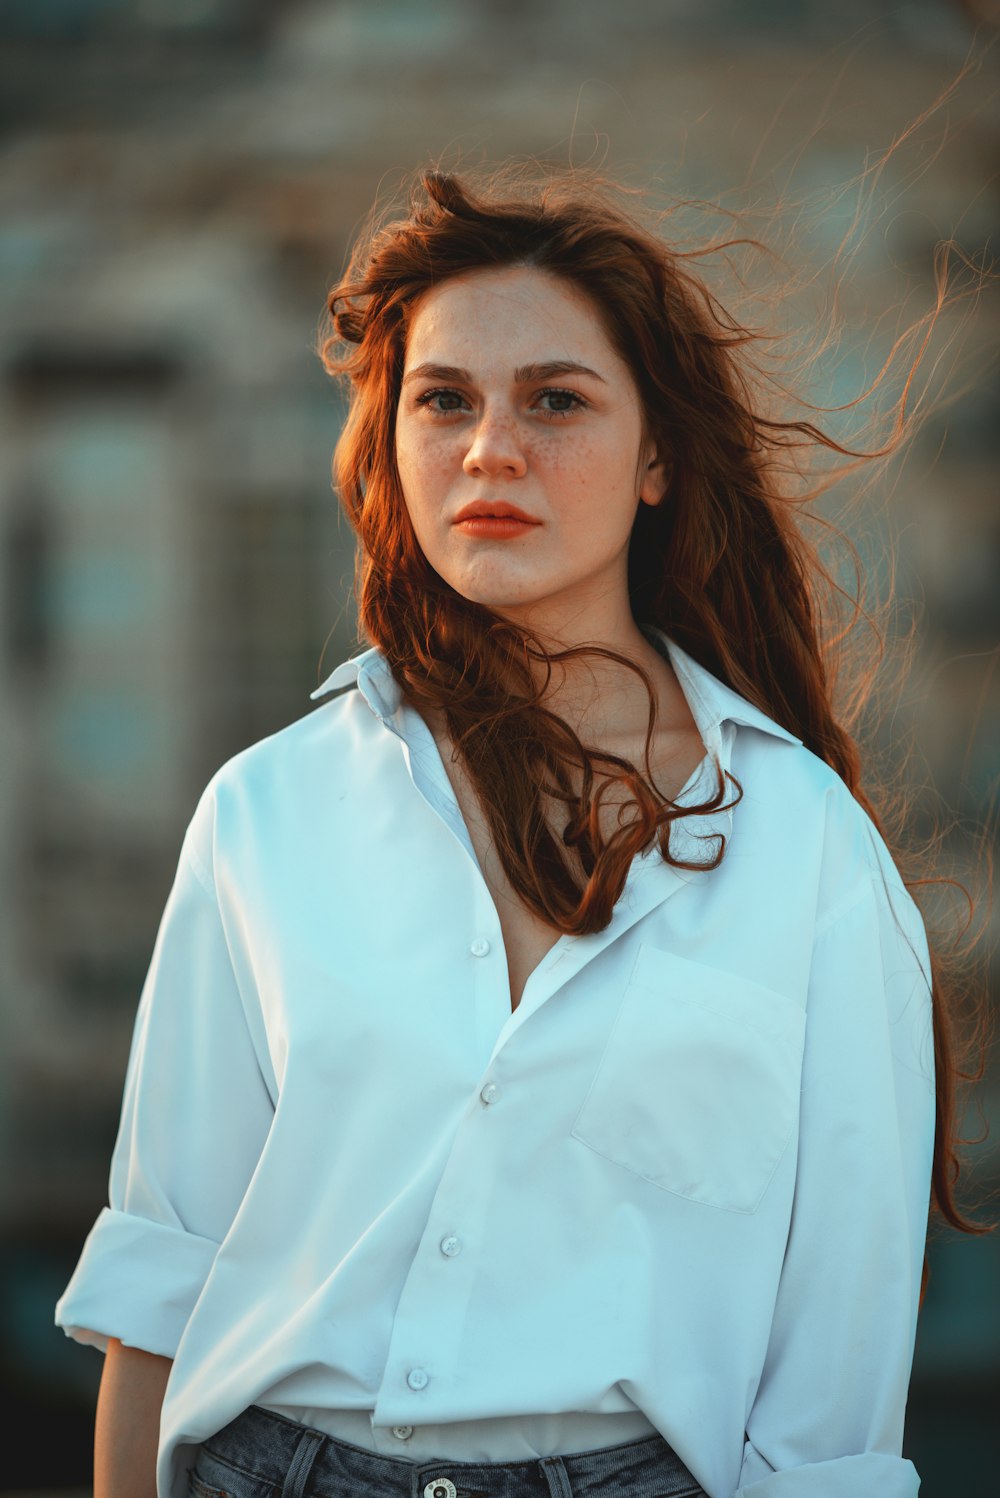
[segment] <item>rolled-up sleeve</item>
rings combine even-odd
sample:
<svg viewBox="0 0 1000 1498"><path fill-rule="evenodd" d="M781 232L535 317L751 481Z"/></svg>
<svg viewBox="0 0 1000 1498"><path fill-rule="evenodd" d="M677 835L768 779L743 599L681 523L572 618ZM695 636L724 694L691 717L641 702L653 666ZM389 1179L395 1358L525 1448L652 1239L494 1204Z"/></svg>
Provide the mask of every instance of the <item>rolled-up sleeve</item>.
<svg viewBox="0 0 1000 1498"><path fill-rule="evenodd" d="M913 1353L927 1220L935 1119L933 1039L926 936L918 910L904 889L885 885L875 869L872 881L817 937L811 970L802 1087L797 1185L765 1365L748 1421L738 1498L916 1498L920 1481L912 1464L901 1455L904 1416Z"/></svg>
<svg viewBox="0 0 1000 1498"><path fill-rule="evenodd" d="M210 806L204 797L186 834L139 1001L125 1081L120 1124L111 1164L109 1202L91 1229L71 1279L56 1307L55 1320L71 1338L105 1349L109 1338L171 1358L255 1169L273 1118L273 1106L253 1045L215 891L207 826Z"/></svg>

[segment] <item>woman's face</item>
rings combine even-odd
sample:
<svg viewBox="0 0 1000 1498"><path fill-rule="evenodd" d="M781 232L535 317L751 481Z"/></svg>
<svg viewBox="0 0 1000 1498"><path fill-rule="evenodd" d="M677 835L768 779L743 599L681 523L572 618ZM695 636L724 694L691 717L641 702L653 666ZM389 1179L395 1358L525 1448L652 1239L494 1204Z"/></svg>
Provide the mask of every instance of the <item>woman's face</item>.
<svg viewBox="0 0 1000 1498"><path fill-rule="evenodd" d="M638 502L658 503L664 488L663 470L643 437L640 401L630 370L611 345L592 301L571 283L531 266L481 270L452 277L426 293L415 309L409 329L396 427L396 460L406 506L421 549L432 567L462 596L561 637L565 632L612 639L628 606L627 550ZM495 508L517 507L532 523L460 522L461 511L476 501Z"/></svg>

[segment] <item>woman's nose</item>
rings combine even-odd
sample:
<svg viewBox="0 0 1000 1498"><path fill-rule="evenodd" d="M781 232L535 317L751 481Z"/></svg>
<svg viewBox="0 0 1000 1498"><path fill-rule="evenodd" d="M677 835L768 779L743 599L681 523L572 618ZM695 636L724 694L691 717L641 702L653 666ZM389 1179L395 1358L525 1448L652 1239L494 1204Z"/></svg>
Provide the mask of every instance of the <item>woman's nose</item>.
<svg viewBox="0 0 1000 1498"><path fill-rule="evenodd" d="M517 477L526 472L526 460L515 419L508 414L484 412L476 425L472 441L463 460L463 469L469 477L480 474L490 477L498 476Z"/></svg>

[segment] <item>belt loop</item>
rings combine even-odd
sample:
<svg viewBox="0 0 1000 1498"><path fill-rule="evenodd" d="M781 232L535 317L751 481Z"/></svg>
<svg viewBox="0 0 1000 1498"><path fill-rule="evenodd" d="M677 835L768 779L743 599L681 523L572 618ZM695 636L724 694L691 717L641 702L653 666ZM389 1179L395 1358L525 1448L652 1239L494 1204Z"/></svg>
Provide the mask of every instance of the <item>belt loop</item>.
<svg viewBox="0 0 1000 1498"><path fill-rule="evenodd" d="M560 1455L556 1455L551 1457L540 1459L540 1465L546 1480L551 1498L573 1498L569 1477L564 1463Z"/></svg>
<svg viewBox="0 0 1000 1498"><path fill-rule="evenodd" d="M305 1430L296 1448L281 1490L281 1498L304 1498L305 1490L310 1473L322 1447L326 1444L326 1437L318 1432Z"/></svg>

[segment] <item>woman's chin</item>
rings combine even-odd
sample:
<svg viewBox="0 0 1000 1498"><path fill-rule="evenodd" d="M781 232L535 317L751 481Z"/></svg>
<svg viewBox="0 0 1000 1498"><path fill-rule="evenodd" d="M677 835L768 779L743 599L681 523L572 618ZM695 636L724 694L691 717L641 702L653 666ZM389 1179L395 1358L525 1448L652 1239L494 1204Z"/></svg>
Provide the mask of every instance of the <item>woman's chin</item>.
<svg viewBox="0 0 1000 1498"><path fill-rule="evenodd" d="M544 589L512 584L504 585L495 581L487 582L467 579L449 580L452 587L467 600L500 613L527 610L543 607L551 595Z"/></svg>

